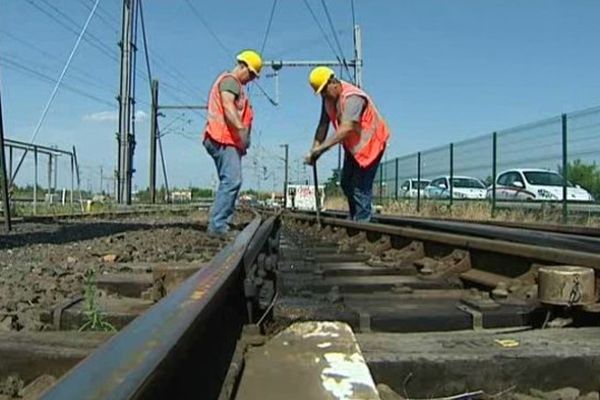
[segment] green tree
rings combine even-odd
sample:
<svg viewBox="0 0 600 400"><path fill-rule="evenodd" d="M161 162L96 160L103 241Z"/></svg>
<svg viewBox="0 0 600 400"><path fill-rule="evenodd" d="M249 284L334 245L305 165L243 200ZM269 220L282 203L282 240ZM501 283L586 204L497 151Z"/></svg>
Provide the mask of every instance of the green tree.
<svg viewBox="0 0 600 400"><path fill-rule="evenodd" d="M192 187L191 189L192 193L192 197L195 201L195 199L204 198L211 198L213 197L213 193L212 189L208 188L204 188Z"/></svg>
<svg viewBox="0 0 600 400"><path fill-rule="evenodd" d="M585 163L578 159L568 163L567 176L568 181L573 184L581 186L593 195L595 199L600 199L600 169L596 162L591 163ZM559 173L562 174L562 168L559 168Z"/></svg>
<svg viewBox="0 0 600 400"><path fill-rule="evenodd" d="M337 168L332 170L332 174L325 183L325 192L326 196L332 196L341 195L340 180L340 172Z"/></svg>

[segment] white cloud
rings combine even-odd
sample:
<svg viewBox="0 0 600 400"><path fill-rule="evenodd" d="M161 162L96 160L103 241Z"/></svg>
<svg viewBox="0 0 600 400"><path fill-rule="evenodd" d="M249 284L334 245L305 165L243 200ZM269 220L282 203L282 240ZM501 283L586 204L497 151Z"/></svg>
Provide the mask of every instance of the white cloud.
<svg viewBox="0 0 600 400"><path fill-rule="evenodd" d="M148 118L148 114L145 112L141 110L137 110L139 111L136 111L135 116L137 122L141 122L147 120Z"/></svg>
<svg viewBox="0 0 600 400"><path fill-rule="evenodd" d="M118 122L118 111L101 111L82 116L84 121L97 122ZM135 114L136 122L140 122L144 121L148 119L148 114L142 110L138 110Z"/></svg>
<svg viewBox="0 0 600 400"><path fill-rule="evenodd" d="M118 112L116 111L100 111L102 112L97 112L85 115L84 114L83 120L85 121L100 122L114 122L118 121Z"/></svg>

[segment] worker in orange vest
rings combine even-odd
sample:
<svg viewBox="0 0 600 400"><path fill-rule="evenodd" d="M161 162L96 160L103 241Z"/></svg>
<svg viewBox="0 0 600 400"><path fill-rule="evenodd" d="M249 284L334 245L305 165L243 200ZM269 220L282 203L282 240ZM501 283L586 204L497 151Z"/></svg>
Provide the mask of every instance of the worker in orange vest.
<svg viewBox="0 0 600 400"><path fill-rule="evenodd" d="M217 236L225 235L229 229L229 224L233 215L236 201L242 182L241 160L250 145L250 138L253 116L253 112L245 91L244 86L259 76L262 66L262 58L258 52L251 50L244 50L236 56L237 64L232 71L220 74L214 83L210 91L208 103L207 121L204 131L203 145L215 163L219 178L219 185L211 211L208 232Z"/></svg>
<svg viewBox="0 0 600 400"><path fill-rule="evenodd" d="M316 131L312 148L304 161L312 165L323 153L339 143L344 147L345 153L344 162L341 174L341 187L348 200L350 219L358 221L369 221L372 215L372 200L373 182L384 151L390 136L389 128L370 98L363 90L351 84L336 78L334 71L328 67L320 66L313 69L309 76L309 83L316 94L321 94L323 101L320 119ZM335 129L335 133L327 139L327 135L330 121Z"/></svg>

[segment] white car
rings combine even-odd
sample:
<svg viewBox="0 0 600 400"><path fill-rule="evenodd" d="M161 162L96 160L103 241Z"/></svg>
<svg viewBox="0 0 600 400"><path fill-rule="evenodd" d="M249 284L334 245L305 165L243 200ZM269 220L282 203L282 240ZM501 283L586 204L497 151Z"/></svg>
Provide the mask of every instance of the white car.
<svg viewBox="0 0 600 400"><path fill-rule="evenodd" d="M424 179L419 180L417 179L406 179L402 184L398 190L398 196L402 198L417 198L417 189L420 193L420 197L424 197L424 190L430 182L430 180Z"/></svg>
<svg viewBox="0 0 600 400"><path fill-rule="evenodd" d="M485 199L487 189L484 183L477 178L465 176L454 176L452 179L452 194L454 199ZM433 179L429 185L425 188L424 193L426 198L435 199L450 199L450 176L444 176Z"/></svg>
<svg viewBox="0 0 600 400"><path fill-rule="evenodd" d="M497 176L496 183L496 200L524 200L547 201L562 201L563 197L563 176L554 171L542 169L513 169L501 173ZM587 191L579 186L575 186L568 182L567 185L567 201L594 201L593 196ZM488 199L492 194L492 187L488 191Z"/></svg>

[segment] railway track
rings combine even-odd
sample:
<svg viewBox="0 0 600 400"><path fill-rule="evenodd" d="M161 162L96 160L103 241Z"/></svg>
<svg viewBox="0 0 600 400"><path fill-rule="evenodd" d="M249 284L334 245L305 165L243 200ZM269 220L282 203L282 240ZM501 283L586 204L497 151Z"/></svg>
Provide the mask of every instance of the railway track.
<svg viewBox="0 0 600 400"><path fill-rule="evenodd" d="M104 343L44 393L43 399L116 398L316 399L321 398L432 398L461 394L468 398L508 398L514 392L527 392L530 388L547 391L573 385L583 395L600 387L598 308L596 301L566 307L543 304L538 299L538 274L544 266L573 265L599 269L600 257L594 248L595 237L548 232L519 231L512 227L482 227L385 220L366 225L344 220L342 215L323 214L320 227L312 215L296 213L258 216L207 264L138 317L123 320L123 329ZM119 284L120 290L138 290L131 282ZM546 329L550 326L567 326L560 329Z"/></svg>

